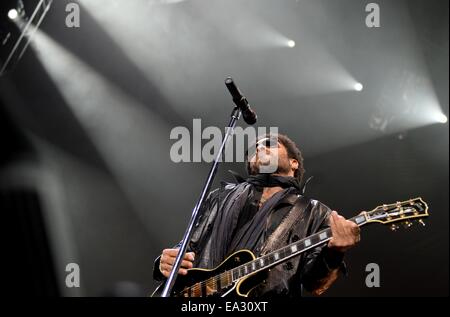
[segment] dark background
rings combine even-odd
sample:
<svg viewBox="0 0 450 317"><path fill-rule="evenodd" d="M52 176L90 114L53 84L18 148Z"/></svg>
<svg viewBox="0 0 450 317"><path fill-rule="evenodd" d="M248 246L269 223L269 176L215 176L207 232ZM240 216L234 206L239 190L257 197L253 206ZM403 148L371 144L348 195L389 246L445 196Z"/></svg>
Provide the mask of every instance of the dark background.
<svg viewBox="0 0 450 317"><path fill-rule="evenodd" d="M368 28L365 24L365 2L357 0L273 1L184 1L173 3L140 0L130 1L103 0L75 1L55 1L23 58L0 79L0 209L5 216L4 229L10 229L6 254L12 294L26 292L39 295L89 296L149 294L155 285L152 280L152 261L163 249L175 243L181 238L209 168L209 163L173 163L170 158L170 130L181 125L192 131L192 119L201 117L202 127L215 126L223 131L232 109L231 99L223 82L226 76L232 75L257 112L259 127L277 127L297 142L303 153L308 176L315 176L306 193L349 217L382 204L420 196L430 205L430 215L426 227L417 226L393 233L383 226L372 226L362 229L362 243L348 253L349 276L338 281L325 296L448 296L448 157L449 151L448 124L438 123L440 112L448 116L448 1L377 1L381 10L381 28ZM81 270L81 288L65 288L66 263L77 262ZM80 3L81 28L68 28L65 24L67 3ZM378 263L381 270L381 288L365 287L367 263ZM227 163L222 165L216 179L232 180L226 169L245 173L242 163ZM353 91L355 82L364 83L363 92ZM296 41L294 49L286 46L288 38Z"/></svg>

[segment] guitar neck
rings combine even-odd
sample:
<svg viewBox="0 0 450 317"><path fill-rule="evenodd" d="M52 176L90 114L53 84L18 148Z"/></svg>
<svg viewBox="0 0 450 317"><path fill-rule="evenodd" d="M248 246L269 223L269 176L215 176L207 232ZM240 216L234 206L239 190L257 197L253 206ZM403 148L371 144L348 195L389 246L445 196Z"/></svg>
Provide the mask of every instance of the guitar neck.
<svg viewBox="0 0 450 317"><path fill-rule="evenodd" d="M189 296L193 294L200 296L203 294L208 296L208 288L212 294L218 291L227 289L240 279L257 272L268 269L302 253L325 243L332 238L331 228L328 228L276 250L262 256L256 259L214 276L186 288L181 292L181 296ZM423 225L422 218L428 217L428 204L420 197L392 204L383 204L370 211L366 211L355 217L348 219L359 226L362 226L368 223L373 223L390 224L396 231L396 223L401 222L409 227L411 224L410 220L416 220Z"/></svg>
<svg viewBox="0 0 450 317"><path fill-rule="evenodd" d="M308 250L323 244L330 240L332 238L331 229L327 228L303 239L299 240L277 250L273 251L254 260L221 274L227 274L227 278L235 281L241 278L259 271L264 270L279 264ZM352 221L359 226L366 224L367 220L364 214L362 214L349 219L347 220Z"/></svg>

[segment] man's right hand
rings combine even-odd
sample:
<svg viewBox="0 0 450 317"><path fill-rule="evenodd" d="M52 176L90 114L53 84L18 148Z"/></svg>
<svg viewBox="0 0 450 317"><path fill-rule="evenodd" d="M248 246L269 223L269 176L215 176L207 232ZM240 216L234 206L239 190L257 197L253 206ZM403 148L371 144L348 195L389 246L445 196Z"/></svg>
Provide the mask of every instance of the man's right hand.
<svg viewBox="0 0 450 317"><path fill-rule="evenodd" d="M164 249L161 255L159 268L163 276L167 278L172 270L176 257L180 249ZM178 273L181 275L187 275L187 269L193 268L193 263L195 254L193 252L189 252L185 254Z"/></svg>

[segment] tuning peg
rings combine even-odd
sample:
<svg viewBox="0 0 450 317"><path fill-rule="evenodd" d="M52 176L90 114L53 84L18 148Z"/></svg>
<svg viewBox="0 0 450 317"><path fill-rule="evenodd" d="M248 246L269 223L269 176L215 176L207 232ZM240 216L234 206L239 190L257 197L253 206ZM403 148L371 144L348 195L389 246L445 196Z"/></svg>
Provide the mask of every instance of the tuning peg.
<svg viewBox="0 0 450 317"><path fill-rule="evenodd" d="M423 226L425 226L426 225L424 221L421 219L419 219L418 222L419 223Z"/></svg>
<svg viewBox="0 0 450 317"><path fill-rule="evenodd" d="M395 231L399 229L399 226L395 224L392 224L390 227L391 231Z"/></svg>

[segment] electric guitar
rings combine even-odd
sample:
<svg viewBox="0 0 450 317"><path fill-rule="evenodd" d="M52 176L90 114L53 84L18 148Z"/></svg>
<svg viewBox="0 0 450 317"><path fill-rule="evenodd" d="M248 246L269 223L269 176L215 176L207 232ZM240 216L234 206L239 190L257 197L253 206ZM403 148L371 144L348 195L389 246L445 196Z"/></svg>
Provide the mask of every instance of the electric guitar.
<svg viewBox="0 0 450 317"><path fill-rule="evenodd" d="M213 269L192 268L188 270L188 274L183 276L179 274L172 290L171 297L205 297L209 296L226 297L248 297L252 290L264 280L269 269L302 253L325 243L332 238L331 229L328 228L257 258L250 250L240 250L229 256L219 265ZM410 227L413 220L417 220L420 224L425 225L422 219L428 216L428 205L420 197L402 202L382 205L370 211L365 211L350 219L360 227L367 224L378 223L391 226L391 230L397 230L402 222L406 227ZM160 285L151 296L158 297L161 293L164 285Z"/></svg>

